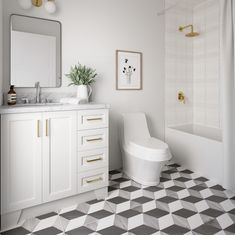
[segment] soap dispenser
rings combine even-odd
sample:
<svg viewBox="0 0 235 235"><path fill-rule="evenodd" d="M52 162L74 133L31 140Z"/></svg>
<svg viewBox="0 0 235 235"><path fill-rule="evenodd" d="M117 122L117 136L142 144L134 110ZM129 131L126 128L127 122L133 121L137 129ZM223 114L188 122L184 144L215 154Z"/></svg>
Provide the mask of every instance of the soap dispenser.
<svg viewBox="0 0 235 235"><path fill-rule="evenodd" d="M16 93L14 89L14 86L12 85L11 84L10 89L7 96L7 101L8 105L15 105L16 103Z"/></svg>

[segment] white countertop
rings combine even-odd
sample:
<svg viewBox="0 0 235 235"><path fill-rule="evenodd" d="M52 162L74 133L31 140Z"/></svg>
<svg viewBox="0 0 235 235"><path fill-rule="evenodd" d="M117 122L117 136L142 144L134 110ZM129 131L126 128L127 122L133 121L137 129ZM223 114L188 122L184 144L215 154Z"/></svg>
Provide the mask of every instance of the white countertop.
<svg viewBox="0 0 235 235"><path fill-rule="evenodd" d="M4 106L0 106L0 113L1 115L6 114L27 113L44 112L63 111L83 110L96 109L105 109L110 108L110 105L108 104L86 103L88 104L80 104L76 105L66 104L59 104L31 105L23 105Z"/></svg>

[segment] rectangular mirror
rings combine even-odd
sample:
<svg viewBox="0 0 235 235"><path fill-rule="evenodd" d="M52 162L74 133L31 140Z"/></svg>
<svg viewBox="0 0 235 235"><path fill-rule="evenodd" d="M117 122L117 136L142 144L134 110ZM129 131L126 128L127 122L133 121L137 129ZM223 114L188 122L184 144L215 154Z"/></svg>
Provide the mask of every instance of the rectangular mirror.
<svg viewBox="0 0 235 235"><path fill-rule="evenodd" d="M10 84L16 87L35 87L36 82L39 82L41 87L61 87L61 22L19 15L12 15L11 18L11 75Z"/></svg>

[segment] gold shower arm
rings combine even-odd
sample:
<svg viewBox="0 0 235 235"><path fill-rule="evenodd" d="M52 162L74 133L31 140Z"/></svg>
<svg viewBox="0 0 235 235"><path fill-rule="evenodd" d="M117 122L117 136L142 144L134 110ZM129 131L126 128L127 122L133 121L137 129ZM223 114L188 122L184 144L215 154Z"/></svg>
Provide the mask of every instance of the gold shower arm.
<svg viewBox="0 0 235 235"><path fill-rule="evenodd" d="M182 32L185 28L189 28L190 27L192 32L193 32L193 28L194 29L192 24L184 26L180 26L179 28L179 32L180 30Z"/></svg>

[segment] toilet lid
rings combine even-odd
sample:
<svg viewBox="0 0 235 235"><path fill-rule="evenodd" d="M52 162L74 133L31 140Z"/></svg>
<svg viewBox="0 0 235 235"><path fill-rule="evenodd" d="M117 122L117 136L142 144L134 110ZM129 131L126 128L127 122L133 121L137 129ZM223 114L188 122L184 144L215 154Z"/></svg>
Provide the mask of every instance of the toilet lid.
<svg viewBox="0 0 235 235"><path fill-rule="evenodd" d="M152 161L161 161L168 160L171 158L171 154L169 150L168 145L162 141L155 138L145 138L147 139L137 140L133 140L128 143L127 146L128 151L135 156L140 158Z"/></svg>

